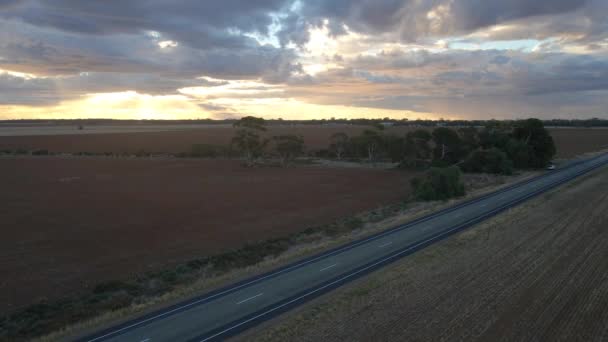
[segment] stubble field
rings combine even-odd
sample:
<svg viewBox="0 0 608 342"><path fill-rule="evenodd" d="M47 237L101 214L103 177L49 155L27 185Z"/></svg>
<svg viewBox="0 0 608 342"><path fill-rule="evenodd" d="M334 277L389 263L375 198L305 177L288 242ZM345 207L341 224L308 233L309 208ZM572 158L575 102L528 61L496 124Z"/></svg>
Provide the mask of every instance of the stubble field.
<svg viewBox="0 0 608 342"><path fill-rule="evenodd" d="M508 212L406 258L367 277L334 292L302 308L268 323L266 329L254 330L234 340L241 341L544 341L606 341L608 336L608 229L608 171L605 167L599 174L574 183L513 209Z"/></svg>

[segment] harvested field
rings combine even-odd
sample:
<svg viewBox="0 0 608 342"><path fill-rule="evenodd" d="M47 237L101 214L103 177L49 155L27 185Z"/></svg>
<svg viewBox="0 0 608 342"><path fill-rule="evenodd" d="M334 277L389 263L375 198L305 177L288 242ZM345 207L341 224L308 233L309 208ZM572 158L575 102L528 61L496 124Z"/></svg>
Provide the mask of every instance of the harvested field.
<svg viewBox="0 0 608 342"><path fill-rule="evenodd" d="M557 147L557 158L570 158L584 153L602 150L608 148L608 129L604 128L552 128L550 131Z"/></svg>
<svg viewBox="0 0 608 342"><path fill-rule="evenodd" d="M0 196L2 224L0 230L0 312L7 312L45 298L53 299L60 295L73 293L102 281L120 278L237 247L246 243L285 235L408 197L411 174L397 171L317 167L279 168L242 168L236 160L163 160L95 158L41 158L0 158L1 191Z"/></svg>
<svg viewBox="0 0 608 342"><path fill-rule="evenodd" d="M235 339L247 341L550 341L608 341L608 229L608 169L554 191L406 258L348 286L333 292Z"/></svg>
<svg viewBox="0 0 608 342"><path fill-rule="evenodd" d="M0 149L12 149L23 148L28 150L41 149L47 149L54 152L93 152L134 153L141 150L156 153L176 153L189 151L194 144L208 144L228 146L235 132L232 127L223 125L199 129L192 129L177 131L98 134L68 135L9 136L0 136ZM267 136L287 134L303 135L308 149L327 148L330 136L337 132L347 132L351 134L357 134L365 128L361 126L339 125L316 126L309 125L300 125L296 126L273 126L268 128ZM406 131L407 127L391 129L397 131Z"/></svg>
<svg viewBox="0 0 608 342"><path fill-rule="evenodd" d="M54 152L135 153L142 150L153 153L177 153L189 151L194 144L209 144L227 146L234 134L234 128L225 125L209 126L202 128L200 126L187 129L188 126L154 127L145 128L152 130L167 130L145 132L141 127L139 132L119 133L123 131L133 130L131 126L123 127L99 128L105 133L80 133L76 131L72 134L59 134L66 129L59 130L50 135L14 136L0 136L0 149L23 149L28 150L45 149ZM550 130L555 139L558 151L557 158L569 158L587 152L597 151L608 147L608 129L572 128L552 128ZM287 134L296 134L304 137L307 149L311 150L327 148L329 144L329 139L332 134L339 132L345 132L352 136L358 134L367 127L348 125L298 125L294 126L269 126L268 136ZM385 132L401 135L416 128L404 126L389 127ZM32 133L37 131L31 128Z"/></svg>

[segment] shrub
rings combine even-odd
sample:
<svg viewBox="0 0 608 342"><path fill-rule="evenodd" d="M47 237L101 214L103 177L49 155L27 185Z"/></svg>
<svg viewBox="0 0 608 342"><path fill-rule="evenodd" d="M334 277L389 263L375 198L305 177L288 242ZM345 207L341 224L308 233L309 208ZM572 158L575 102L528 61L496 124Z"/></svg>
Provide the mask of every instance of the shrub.
<svg viewBox="0 0 608 342"><path fill-rule="evenodd" d="M432 167L425 175L422 179L418 178L412 179L412 186L414 189L414 195L416 199L425 201L438 200L446 200L450 198L461 196L465 194L464 185L461 180L461 173L459 168L455 166L444 168L440 168Z"/></svg>
<svg viewBox="0 0 608 342"><path fill-rule="evenodd" d="M39 156L42 155L49 155L49 151L45 149L38 149L40 150L35 150L30 153L33 155Z"/></svg>
<svg viewBox="0 0 608 342"><path fill-rule="evenodd" d="M513 173L513 163L509 159L505 153L495 148L487 150L478 150L473 152L461 165L461 169L465 172L489 173L496 174L502 174L509 175Z"/></svg>
<svg viewBox="0 0 608 342"><path fill-rule="evenodd" d="M429 165L431 164L428 160L420 159L409 159L409 158L401 161L398 166L399 169L408 169L421 170L426 169L431 166Z"/></svg>
<svg viewBox="0 0 608 342"><path fill-rule="evenodd" d="M142 150L138 150L135 154L136 157L150 157L151 155L151 153L144 151L146 150L140 149Z"/></svg>
<svg viewBox="0 0 608 342"><path fill-rule="evenodd" d="M205 144L196 144L191 146L191 150L189 156L193 157L202 158L216 158L230 155L227 147L215 145Z"/></svg>

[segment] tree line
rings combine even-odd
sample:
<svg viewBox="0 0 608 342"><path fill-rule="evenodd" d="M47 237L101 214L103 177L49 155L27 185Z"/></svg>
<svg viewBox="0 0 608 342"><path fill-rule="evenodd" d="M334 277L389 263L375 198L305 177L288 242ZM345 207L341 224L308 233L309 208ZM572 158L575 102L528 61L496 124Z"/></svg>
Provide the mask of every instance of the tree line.
<svg viewBox="0 0 608 342"><path fill-rule="evenodd" d="M464 187L461 180L461 172L502 174L509 175L516 169L529 169L546 167L554 157L556 150L553 139L541 120L534 119L506 122L491 122L482 128L474 127L439 127L432 129L417 129L403 135L385 134L382 125L376 125L351 138L344 133L337 133L332 136L328 152L337 159L352 158L364 158L370 162L385 160L399 163L401 167L408 168L427 169L426 175L421 179L415 179L412 183L417 198L425 200L440 200L464 194Z"/></svg>
<svg viewBox="0 0 608 342"><path fill-rule="evenodd" d="M398 163L403 167L446 167L457 164L464 171L510 174L515 169L541 168L547 165L556 153L555 144L550 134L539 119L529 119L510 122L494 122L482 128L474 127L438 127L431 130L423 128L413 130L403 135L385 132L384 126L379 124L370 125L359 134L350 136L342 131L331 135L328 148L317 151L317 156L345 160L374 162L387 161ZM286 163L305 153L303 136L295 135L283 135L266 137L267 126L265 119L247 116L232 124L237 129L231 143L248 162L253 162L267 151L268 145L274 145L273 151Z"/></svg>
<svg viewBox="0 0 608 342"><path fill-rule="evenodd" d="M371 124L359 134L351 136L341 131L331 136L328 148L316 152L317 156L339 160L363 161L373 163L384 161L398 163L401 168L412 168L426 170L425 176L411 181L416 197L423 200L442 200L464 194L464 186L461 180L461 172L501 174L510 175L517 169L543 168L550 163L556 152L553 139L541 120L535 119L513 121L491 121L483 127L437 127L433 129L423 128L416 129L401 135L386 133L384 124L376 123ZM291 135L280 135L269 138L263 135L267 130L265 119L248 116L241 119L232 125L237 129L231 143L251 167L267 152L269 144L273 146L272 152L279 157L283 166L287 166L305 152L303 136Z"/></svg>
<svg viewBox="0 0 608 342"><path fill-rule="evenodd" d="M304 124L314 125L323 124L373 125L382 123L390 124L396 126L410 126L433 127L443 126L454 127L470 126L483 127L493 124L500 121L494 119L486 120L450 120L446 119L430 120L417 119L413 120L403 119L393 119L387 118L370 119L364 118L337 118L305 120L269 119L265 120L267 125ZM81 125L101 125L124 124L139 123L149 125L186 124L227 125L231 125L240 120L237 119L199 119L165 120L144 119L140 120L101 119L19 119L17 120L0 120L0 124L49 124L72 125L76 126ZM608 119L596 118L589 119L547 119L542 121L545 126L558 127L608 127ZM515 120L505 122L513 123L517 121Z"/></svg>

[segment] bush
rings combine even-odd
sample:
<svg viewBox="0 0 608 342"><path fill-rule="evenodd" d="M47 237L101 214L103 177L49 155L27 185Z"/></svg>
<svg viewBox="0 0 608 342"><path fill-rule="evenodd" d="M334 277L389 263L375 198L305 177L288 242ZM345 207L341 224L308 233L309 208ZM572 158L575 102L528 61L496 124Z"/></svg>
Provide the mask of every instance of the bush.
<svg viewBox="0 0 608 342"><path fill-rule="evenodd" d="M191 150L189 155L190 157L205 158L213 158L224 157L230 155L229 150L227 147L215 145L205 144L196 144L191 147Z"/></svg>
<svg viewBox="0 0 608 342"><path fill-rule="evenodd" d="M134 155L137 157L150 157L151 155L151 153L144 151L146 150L140 149Z"/></svg>
<svg viewBox="0 0 608 342"><path fill-rule="evenodd" d="M415 170L422 170L426 169L431 166L429 165L431 164L428 160L420 159L405 159L401 161L397 167L400 169Z"/></svg>
<svg viewBox="0 0 608 342"><path fill-rule="evenodd" d="M513 173L513 162L509 159L505 153L495 148L487 150L479 150L475 151L462 163L461 168L464 172L501 174L510 175Z"/></svg>
<svg viewBox="0 0 608 342"><path fill-rule="evenodd" d="M414 190L414 195L416 199L425 201L438 200L446 200L451 198L465 195L464 185L461 180L461 172L459 168L455 166L445 168L440 168L432 167L422 179L418 178L413 179L411 183Z"/></svg>
<svg viewBox="0 0 608 342"><path fill-rule="evenodd" d="M44 155L49 155L49 151L45 149L38 149L40 150L35 150L30 153L33 155L39 156Z"/></svg>

